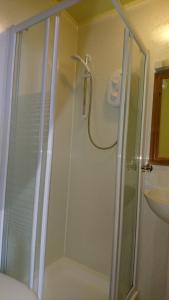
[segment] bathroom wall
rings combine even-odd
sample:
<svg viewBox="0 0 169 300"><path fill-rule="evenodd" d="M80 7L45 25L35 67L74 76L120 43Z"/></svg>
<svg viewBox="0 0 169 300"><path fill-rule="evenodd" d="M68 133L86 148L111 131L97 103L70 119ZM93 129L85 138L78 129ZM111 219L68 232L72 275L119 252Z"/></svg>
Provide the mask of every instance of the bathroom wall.
<svg viewBox="0 0 169 300"><path fill-rule="evenodd" d="M55 125L54 146L52 168L51 187L49 205L48 229L47 236L46 264L50 264L60 257L64 256L65 229L66 223L66 210L69 176L69 169L71 145L71 139L74 104L74 89L76 70L76 66L73 60L71 60L71 55L77 52L77 45L78 29L77 25L70 16L64 13L61 17L59 47L59 63L58 70L57 89L56 102Z"/></svg>
<svg viewBox="0 0 169 300"><path fill-rule="evenodd" d="M89 140L87 130L87 120L82 115L83 91L83 68L79 67L77 74L76 91L75 109L71 163L71 169L70 192L68 203L67 231L66 238L66 256L67 256L95 270L109 275L110 271L111 263L113 228L115 192L116 152L117 148L107 151L102 151L94 148ZM119 107L113 107L109 102L110 98L109 91L110 80L115 72L120 71L122 67L122 61L124 28L118 17L110 15L106 15L84 24L79 27L78 44L78 53L84 57L85 53L91 55L91 66L93 77L93 98L92 113L91 132L96 143L103 146L109 146L117 140L117 135L119 112Z"/></svg>
<svg viewBox="0 0 169 300"><path fill-rule="evenodd" d="M139 266L139 280L140 300L168 300L169 296L169 290L167 286L169 278L167 275L168 253L169 247L169 226L166 224L153 214L143 197L142 201L141 232ZM134 27L139 34L150 53L150 69L148 87L148 93L146 111L146 125L145 146L144 155L148 160L149 154L150 135L151 127L152 102L153 100L154 70L157 62L164 60L169 59L169 40L167 34L165 34L168 29L169 17L169 4L168 0L149 0L145 1L139 1L135 4L127 6L127 12ZM154 166L154 171L150 174L143 175L144 183L144 188L151 187L168 187L169 181L169 167Z"/></svg>
<svg viewBox="0 0 169 300"><path fill-rule="evenodd" d="M15 25L35 15L40 13L47 9L48 9L53 6L57 3L57 0L43 0L39 1L29 0L30 1L24 0L19 0L13 1L9 0L5 1L4 0L0 0L0 8L1 6L0 15L0 32L4 31L4 30L13 25Z"/></svg>

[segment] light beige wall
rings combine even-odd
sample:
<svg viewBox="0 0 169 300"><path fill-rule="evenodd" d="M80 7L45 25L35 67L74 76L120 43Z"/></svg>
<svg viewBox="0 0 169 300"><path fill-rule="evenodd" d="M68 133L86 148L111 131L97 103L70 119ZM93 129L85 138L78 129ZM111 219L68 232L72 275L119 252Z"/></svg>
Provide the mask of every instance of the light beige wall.
<svg viewBox="0 0 169 300"><path fill-rule="evenodd" d="M73 112L74 100L74 85L76 68L70 57L73 54L77 52L77 38L78 30L77 26L68 15L63 14L61 18L59 48L59 66L58 71L57 92L56 103L55 126L54 146L53 155L52 169L51 188L49 206L47 241L47 264L50 264L60 257L64 255L65 223L66 225L66 210L69 173L70 150L71 142L71 136Z"/></svg>
<svg viewBox="0 0 169 300"><path fill-rule="evenodd" d="M115 191L116 155L116 146L113 150L107 151L102 151L94 148L89 141L87 131L87 120L82 117L83 87L83 82L82 78L83 72L83 68L79 67L77 75L76 90L75 111L73 137L73 144L71 162L71 176L69 202L69 212L67 222L67 227L66 254L67 256L100 272L110 274L112 247ZM114 71L121 69L123 46L123 27L118 18L112 16L102 17L95 22L90 23L80 26L79 31L78 53L83 56L90 53L92 60L91 65L94 83L93 88L92 127L92 134L97 144L104 146L110 145L117 140L117 133L119 113L119 108L112 107L108 102L107 90L109 81L112 76Z"/></svg>
<svg viewBox="0 0 169 300"><path fill-rule="evenodd" d="M164 299L168 300L169 296L169 291L166 290L166 284L168 281L167 270L169 239L169 229L167 225L157 217L154 214L150 209L143 196L141 235L139 269L139 280L140 300L159 300ZM169 15L169 4L168 0L147 0L140 2L140 5L132 5L128 12L130 19L134 26L134 27L141 37L150 53L150 71L148 85L148 91L146 115L146 125L145 148L145 157L149 158L150 131L151 127L152 102L153 100L154 70L157 61L165 60L169 58L169 40L163 38L163 26L168 25ZM168 187L169 179L169 167L154 166L154 171L150 174L144 175L144 188L151 187Z"/></svg>
<svg viewBox="0 0 169 300"><path fill-rule="evenodd" d="M26 19L31 17L34 15L38 14L51 7L55 5L57 1L55 0L42 0L38 1L32 0L17 0L13 1L9 0L5 1L4 0L0 0L0 31L2 31L11 26L11 25L15 25L21 22L26 20Z"/></svg>

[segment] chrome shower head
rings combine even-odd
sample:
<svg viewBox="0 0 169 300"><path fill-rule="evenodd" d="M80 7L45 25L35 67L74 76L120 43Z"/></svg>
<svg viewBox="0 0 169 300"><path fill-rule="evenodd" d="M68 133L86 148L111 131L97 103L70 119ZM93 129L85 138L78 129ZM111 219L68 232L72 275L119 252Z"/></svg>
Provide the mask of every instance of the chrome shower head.
<svg viewBox="0 0 169 300"><path fill-rule="evenodd" d="M87 73L91 73L91 72L90 68L88 64L90 60L90 59L89 55L86 55L84 60L80 55L72 55L71 58L81 63L84 67L87 72Z"/></svg>

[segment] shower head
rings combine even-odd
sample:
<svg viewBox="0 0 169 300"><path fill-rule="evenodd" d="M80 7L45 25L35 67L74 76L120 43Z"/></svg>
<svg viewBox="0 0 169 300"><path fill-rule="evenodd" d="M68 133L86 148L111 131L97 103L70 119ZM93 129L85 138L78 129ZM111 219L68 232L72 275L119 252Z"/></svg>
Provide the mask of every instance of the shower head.
<svg viewBox="0 0 169 300"><path fill-rule="evenodd" d="M84 59L79 55L72 55L71 58L79 62L84 66L85 70L89 73L91 73L91 72L90 68L88 64L90 60L90 56L88 55L85 56L85 59Z"/></svg>

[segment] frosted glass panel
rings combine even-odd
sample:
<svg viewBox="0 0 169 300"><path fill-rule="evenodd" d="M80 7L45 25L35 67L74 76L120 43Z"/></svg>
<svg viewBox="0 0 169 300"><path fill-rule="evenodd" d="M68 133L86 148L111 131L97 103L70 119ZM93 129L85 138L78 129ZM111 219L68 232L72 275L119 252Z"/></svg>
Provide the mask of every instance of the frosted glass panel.
<svg viewBox="0 0 169 300"><path fill-rule="evenodd" d="M48 49L48 53L46 81L46 89L45 110L44 116L43 137L43 147L41 166L41 171L40 186L39 193L38 214L37 219L36 240L35 256L34 275L34 281L33 288L36 293L38 289L38 277L40 265L40 261L41 239L41 233L42 225L43 219L42 221L43 207L44 194L45 180L46 165L47 159L47 152L48 140L49 126L50 110L51 86L52 68L54 49L54 45L55 23L55 16L50 17L50 28L49 32Z"/></svg>
<svg viewBox="0 0 169 300"><path fill-rule="evenodd" d="M135 251L136 228L137 216L138 195L139 181L139 158L141 138L142 111L144 78L145 58L143 54L140 50L135 42L131 40L132 46L131 74L130 93L128 108L129 109L125 108L128 113L125 126L127 126L127 136L125 153L124 178L124 196L123 200L124 205L123 218L122 246L121 253L120 277L119 286L119 293L118 300L124 300L129 292L133 286L134 267Z"/></svg>
<svg viewBox="0 0 169 300"><path fill-rule="evenodd" d="M30 269L32 230L34 203L34 198L36 174L36 170L38 162L39 133L41 113L41 91L42 71L45 33L45 23L41 23L33 27L18 34L16 52L14 78L10 137L6 192L5 205L5 224L4 228L3 253L4 260L3 263L4 272L20 281L28 284Z"/></svg>

